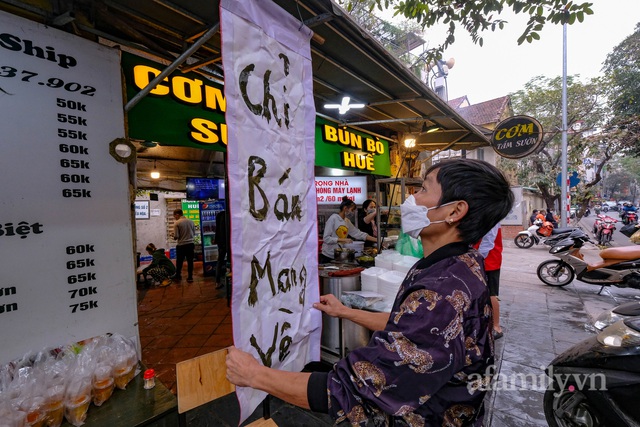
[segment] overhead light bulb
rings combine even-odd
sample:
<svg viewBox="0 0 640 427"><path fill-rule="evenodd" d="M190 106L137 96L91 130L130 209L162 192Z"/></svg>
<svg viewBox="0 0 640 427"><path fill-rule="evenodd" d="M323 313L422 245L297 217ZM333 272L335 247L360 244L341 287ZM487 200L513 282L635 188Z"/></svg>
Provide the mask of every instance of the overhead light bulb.
<svg viewBox="0 0 640 427"><path fill-rule="evenodd" d="M154 168L150 175L152 179L156 179L160 178L160 173L157 171L156 166L156 162L154 159Z"/></svg>
<svg viewBox="0 0 640 427"><path fill-rule="evenodd" d="M411 148L415 147L416 139L413 137L408 137L404 139L404 146L407 148Z"/></svg>
<svg viewBox="0 0 640 427"><path fill-rule="evenodd" d="M330 109L338 109L340 115L344 114L348 111L353 108L363 108L366 104L358 103L350 104L350 97L344 96L340 104L325 104L324 107Z"/></svg>

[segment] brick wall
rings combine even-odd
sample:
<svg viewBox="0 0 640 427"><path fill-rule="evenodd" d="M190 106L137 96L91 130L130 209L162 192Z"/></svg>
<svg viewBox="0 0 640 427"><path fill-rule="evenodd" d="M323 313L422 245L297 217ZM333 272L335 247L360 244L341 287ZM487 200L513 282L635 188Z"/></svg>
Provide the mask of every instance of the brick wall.
<svg viewBox="0 0 640 427"><path fill-rule="evenodd" d="M513 240L515 237L519 232L524 230L523 226L517 225L502 225L502 235L503 239Z"/></svg>

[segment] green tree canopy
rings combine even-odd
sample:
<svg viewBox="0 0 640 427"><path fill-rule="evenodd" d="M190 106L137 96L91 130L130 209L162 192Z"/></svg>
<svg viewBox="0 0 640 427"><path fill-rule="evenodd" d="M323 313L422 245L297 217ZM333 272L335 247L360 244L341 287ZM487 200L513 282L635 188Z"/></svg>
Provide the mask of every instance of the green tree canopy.
<svg viewBox="0 0 640 427"><path fill-rule="evenodd" d="M634 32L613 49L609 54L604 64L603 70L608 79L609 96L612 113L612 117L605 131L612 138L620 139L629 155L640 157L640 56L640 22L636 27Z"/></svg>
<svg viewBox="0 0 640 427"><path fill-rule="evenodd" d="M379 10L390 9L394 10L394 17L399 15L409 20L418 22L424 29L441 23L448 26L446 39L436 47L430 50L431 59L440 57L446 48L454 43L456 30L461 27L469 34L474 42L482 46L483 42L482 32L489 30L493 31L504 28L506 21L496 17L507 7L517 14L528 14L529 18L526 25L518 39L518 43L531 42L540 38L540 32L547 23L558 24L572 24L576 21L583 22L586 15L594 14L591 8L592 3L586 2L581 3L565 0L489 0L473 1L429 0L339 0L349 10L358 7L367 7L372 11L376 6Z"/></svg>
<svg viewBox="0 0 640 427"><path fill-rule="evenodd" d="M539 76L529 81L523 89L511 95L512 105L515 114L521 114L534 117L540 122L544 130L543 143L537 153L517 161L501 160L503 167L514 172L521 185L539 188L548 206L552 209L561 192L555 180L561 169L562 98L562 81L561 77L551 78ZM597 156L599 161L610 159L614 150L610 151L609 157L601 153L603 148L598 141L583 137L601 126L606 115L605 89L601 79L594 79L584 84L575 76L569 76L567 80L567 121L568 169L573 172L581 169L585 157ZM585 183L582 176L583 181L580 186L582 193L578 199L589 198L593 183Z"/></svg>
<svg viewBox="0 0 640 427"><path fill-rule="evenodd" d="M611 91L611 105L615 114L621 116L630 116L640 114L640 22L636 27L634 32L618 45L608 55L603 67L603 71L610 77Z"/></svg>

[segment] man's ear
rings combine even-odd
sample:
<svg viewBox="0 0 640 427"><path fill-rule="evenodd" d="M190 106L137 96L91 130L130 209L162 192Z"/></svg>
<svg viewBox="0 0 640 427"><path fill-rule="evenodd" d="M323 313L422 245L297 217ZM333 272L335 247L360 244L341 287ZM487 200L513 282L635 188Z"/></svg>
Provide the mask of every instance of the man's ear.
<svg viewBox="0 0 640 427"><path fill-rule="evenodd" d="M451 209L448 218L452 220L452 222L459 222L468 214L469 208L468 204L465 200L461 200L451 205Z"/></svg>

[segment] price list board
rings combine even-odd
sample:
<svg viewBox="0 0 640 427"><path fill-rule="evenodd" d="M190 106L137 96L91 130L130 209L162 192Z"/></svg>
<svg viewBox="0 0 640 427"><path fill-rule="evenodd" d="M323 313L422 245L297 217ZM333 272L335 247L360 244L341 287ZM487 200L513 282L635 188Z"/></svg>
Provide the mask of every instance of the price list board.
<svg viewBox="0 0 640 427"><path fill-rule="evenodd" d="M137 317L127 168L109 155L109 142L124 135L124 124L119 52L77 37L0 11L0 120L2 153L0 163L3 184L0 188L0 362L7 362L31 350L78 341L109 332L137 338Z"/></svg>

